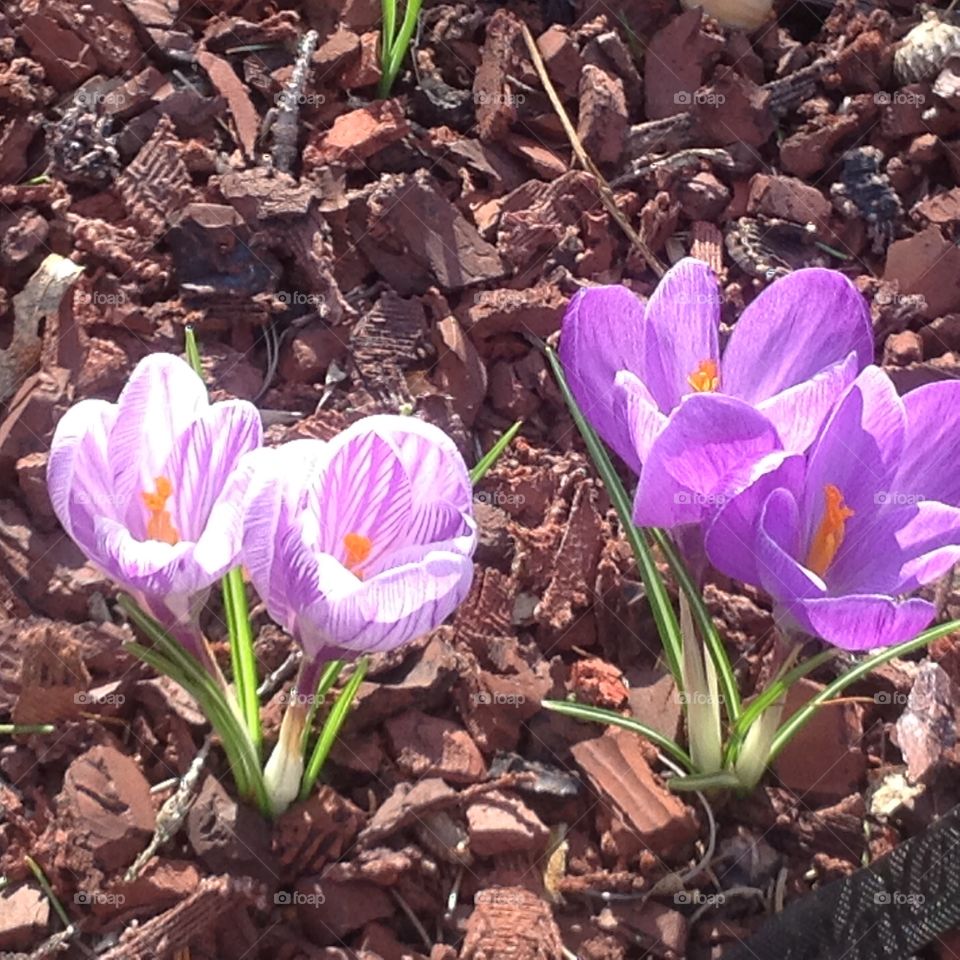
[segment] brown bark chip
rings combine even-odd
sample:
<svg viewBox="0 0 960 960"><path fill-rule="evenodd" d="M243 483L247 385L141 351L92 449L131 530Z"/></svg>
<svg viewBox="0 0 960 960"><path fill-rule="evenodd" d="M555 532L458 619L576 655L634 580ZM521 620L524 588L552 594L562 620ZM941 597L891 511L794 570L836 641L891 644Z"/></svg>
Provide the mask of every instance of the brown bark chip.
<svg viewBox="0 0 960 960"><path fill-rule="evenodd" d="M587 152L597 164L615 164L621 155L627 124L627 108L623 80L596 66L589 64L584 67L580 80L580 109L578 127L578 134Z"/></svg>
<svg viewBox="0 0 960 960"><path fill-rule="evenodd" d="M491 887L476 893L474 909L468 920L460 960L562 960L563 946L559 930L549 905L530 891L520 887Z"/></svg>
<svg viewBox="0 0 960 960"><path fill-rule="evenodd" d="M775 764L777 774L784 785L805 797L830 802L840 800L860 790L866 771L866 758L861 747L863 707L858 704L837 702L820 706L781 752ZM804 679L790 687L783 716L784 722L808 700L822 689L822 684Z"/></svg>
<svg viewBox="0 0 960 960"><path fill-rule="evenodd" d="M50 907L49 902L40 889L26 884L12 886L0 891L0 950L27 950L46 927L49 919Z"/></svg>
<svg viewBox="0 0 960 960"><path fill-rule="evenodd" d="M486 26L486 37L481 54L481 62L476 72L473 85L475 112L481 141L490 143L502 140L517 117L518 98L513 92L508 82L508 76L518 76L518 68L523 56L522 23L515 15L502 7L495 11Z"/></svg>
<svg viewBox="0 0 960 960"><path fill-rule="evenodd" d="M925 229L911 237L893 242L888 249L886 265L883 276L885 280L898 282L901 293L923 296L922 315L929 319L960 310L960 249L944 238L939 227L932 224Z"/></svg>
<svg viewBox="0 0 960 960"><path fill-rule="evenodd" d="M476 856L487 857L507 854L539 851L543 848L549 835L549 831L539 818L519 797L498 791L493 791L467 807L466 813L470 842L470 849Z"/></svg>
<svg viewBox="0 0 960 960"><path fill-rule="evenodd" d="M575 744L571 749L573 756L600 795L624 821L626 825L644 845L658 853L682 850L696 838L696 826L688 809L678 797L666 789L650 769L639 738L635 735L612 730L603 736Z"/></svg>
<svg viewBox="0 0 960 960"><path fill-rule="evenodd" d="M115 873L131 864L151 837L155 824L155 812L148 783L136 762L130 757L109 746L97 746L75 760L68 769L64 778L64 789L59 799L62 814L72 823L72 844L90 852L96 865L106 873Z"/></svg>
<svg viewBox="0 0 960 960"><path fill-rule="evenodd" d="M454 783L471 783L482 779L486 773L486 764L472 739L461 727L449 721L412 710L386 721L385 727L390 748L399 766L409 775L415 777L441 777Z"/></svg>
<svg viewBox="0 0 960 960"><path fill-rule="evenodd" d="M255 145L260 125L260 116L252 102L246 87L240 80L228 61L205 50L200 50L197 55L197 61L209 76L211 81L221 95L226 99L235 123L240 143L247 157L252 159L255 154Z"/></svg>
<svg viewBox="0 0 960 960"><path fill-rule="evenodd" d="M307 144L303 156L304 170L309 171L326 164L334 163L341 164L351 169L363 169L367 160L382 150L406 136L410 128L400 101L395 99L375 102L369 106L340 115L329 130Z"/></svg>
<svg viewBox="0 0 960 960"><path fill-rule="evenodd" d="M372 921L389 919L395 912L394 902L386 891L371 883L353 880L338 882L326 877L303 878L297 884L293 897L286 901L284 893L278 893L274 899L279 903L295 902L298 917L309 937L319 945L335 944Z"/></svg>

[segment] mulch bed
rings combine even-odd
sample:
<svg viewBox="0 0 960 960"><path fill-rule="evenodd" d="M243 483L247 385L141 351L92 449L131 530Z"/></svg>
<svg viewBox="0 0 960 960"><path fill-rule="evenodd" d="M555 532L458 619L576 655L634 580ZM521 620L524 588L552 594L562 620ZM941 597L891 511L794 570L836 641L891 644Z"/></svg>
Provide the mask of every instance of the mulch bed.
<svg viewBox="0 0 960 960"><path fill-rule="evenodd" d="M376 100L379 3L134 0L11 0L0 20L0 721L56 723L55 734L3 739L0 762L0 950L28 956L61 927L23 859L38 861L76 928L64 956L125 958L363 958L709 958L755 927L769 910L880 855L957 801L958 638L939 641L929 662L891 665L818 714L751 798L711 797L717 844L709 867L685 881L710 839L704 806L666 790L656 752L639 739L541 711L539 700L572 694L678 734L681 714L637 573L537 343L557 332L568 299L582 283L624 283L647 295L657 273L608 212L594 178L574 165L569 143L532 64L522 26L532 32L558 94L641 244L665 265L693 250L720 273L729 323L771 278L804 265L832 266L850 275L872 303L878 354L902 388L960 373L960 187L960 86L940 61L922 82L902 83L894 75L894 47L919 18L908 1L777 3L780 19L746 37L667 0L517 2L426 3L412 72L403 73L390 100ZM523 433L477 490L481 538L473 593L449 625L374 663L316 795L271 826L234 801L229 774L215 745L184 824L135 880L123 876L151 838L157 812L204 742L208 725L185 695L126 654L114 592L61 533L44 490L46 453L54 423L77 398L115 396L135 362L152 351L182 351L184 325L196 327L214 396L257 399L272 441L331 435L363 414L408 410L445 428L472 462L518 417ZM707 591L747 694L766 677L776 641L763 599L715 583ZM58 309L43 298L43 259L54 251L85 268ZM280 666L290 647L260 609L258 649L263 674ZM304 86L291 86L301 36L318 32ZM223 622L214 602L206 626L226 664ZM272 107L294 104L297 124L264 124ZM268 736L280 726L282 688L264 709ZM795 690L793 708L831 676L828 669ZM929 951L941 959L960 956L960 936ZM960 612L948 584L936 591L947 612ZM911 50L920 65L943 50Z"/></svg>

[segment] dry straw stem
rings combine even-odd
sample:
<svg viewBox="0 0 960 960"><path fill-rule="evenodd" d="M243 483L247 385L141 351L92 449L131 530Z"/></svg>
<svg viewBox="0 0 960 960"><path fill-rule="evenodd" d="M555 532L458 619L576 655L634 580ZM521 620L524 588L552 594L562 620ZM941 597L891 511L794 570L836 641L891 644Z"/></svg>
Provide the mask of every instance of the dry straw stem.
<svg viewBox="0 0 960 960"><path fill-rule="evenodd" d="M657 275L661 278L665 272L665 267L638 234L618 207L612 190L605 178L585 150L550 80L535 41L527 26L523 23L522 30L523 36L532 60L544 88L571 144L573 150L580 165L596 179L601 201L629 239L636 247Z"/></svg>

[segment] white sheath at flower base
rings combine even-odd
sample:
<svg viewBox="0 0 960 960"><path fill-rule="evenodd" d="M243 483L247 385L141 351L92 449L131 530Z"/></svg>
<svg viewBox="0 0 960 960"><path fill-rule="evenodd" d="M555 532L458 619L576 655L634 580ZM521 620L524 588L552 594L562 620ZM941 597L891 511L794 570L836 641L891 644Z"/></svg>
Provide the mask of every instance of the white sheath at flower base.
<svg viewBox="0 0 960 960"><path fill-rule="evenodd" d="M739 29L751 30L757 28L769 19L772 10L773 0L680 0L686 9L702 8L706 14L718 20L722 25Z"/></svg>
<svg viewBox="0 0 960 960"><path fill-rule="evenodd" d="M274 815L282 815L296 798L300 790L304 767L303 735L308 717L307 707L297 704L292 704L284 715L277 743L264 769L264 782Z"/></svg>

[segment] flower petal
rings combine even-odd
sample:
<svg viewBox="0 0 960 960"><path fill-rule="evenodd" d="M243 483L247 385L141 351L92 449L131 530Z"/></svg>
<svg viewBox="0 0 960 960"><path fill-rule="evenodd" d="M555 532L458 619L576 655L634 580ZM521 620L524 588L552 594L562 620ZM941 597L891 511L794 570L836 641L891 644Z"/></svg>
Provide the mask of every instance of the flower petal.
<svg viewBox="0 0 960 960"><path fill-rule="evenodd" d="M829 571L830 590L832 594L866 594L881 593L893 596L909 592L936 579L951 569L960 558L960 510L931 500L917 504L881 505L868 516L851 518L847 525L843 542Z"/></svg>
<svg viewBox="0 0 960 960"><path fill-rule="evenodd" d="M376 563L379 557L389 549L407 543L413 504L410 480L395 448L390 442L368 427L363 419L328 443L325 462L311 500L319 520L319 549L346 563L345 537L352 534L368 538L371 546L361 569Z"/></svg>
<svg viewBox="0 0 960 960"><path fill-rule="evenodd" d="M899 602L887 596L873 595L849 596L799 600L785 605L785 611L795 623L807 632L845 650L852 651L863 651L899 643L913 638L929 625L935 617L936 607L931 603L917 598Z"/></svg>
<svg viewBox="0 0 960 960"><path fill-rule="evenodd" d="M860 362L856 353L851 352L846 359L822 371L810 379L788 388L761 402L756 406L776 427L785 451L804 453L815 439L821 427L842 393L854 380L860 367Z"/></svg>
<svg viewBox="0 0 960 960"><path fill-rule="evenodd" d="M702 362L711 361L717 364L720 375L720 389L728 393L721 368L718 335L722 300L714 273L705 262L693 258L684 258L671 268L660 281L646 304L645 359L641 377L661 410L668 414L692 388L688 378L697 371Z"/></svg>
<svg viewBox="0 0 960 960"><path fill-rule="evenodd" d="M711 563L721 572L745 583L760 585L760 574L757 559L756 541L759 534L758 525L767 499L774 490L784 488L795 497L799 497L804 477L804 458L775 452L758 464L758 470L765 470L745 489L721 505L706 531L705 548Z"/></svg>
<svg viewBox="0 0 960 960"><path fill-rule="evenodd" d="M145 527L140 492L154 490L154 484L177 439L208 406L206 389L202 381L185 361L171 354L159 353L147 356L137 364L119 397L117 415L108 443L108 460L112 468L112 487L120 513L136 537L143 536Z"/></svg>
<svg viewBox="0 0 960 960"><path fill-rule="evenodd" d="M716 394L701 393L689 395L671 415L666 426L654 442L640 477L634 507L634 519L638 524L671 527L678 524L699 522L755 479L765 456L780 449L780 441L772 424L752 407L734 398Z"/></svg>
<svg viewBox="0 0 960 960"><path fill-rule="evenodd" d="M173 491L168 503L175 528L182 540L197 541L203 533L210 513L243 455L259 447L263 436L261 418L255 405L243 400L230 400L216 403L204 410L179 436L160 474L170 481Z"/></svg>
<svg viewBox="0 0 960 960"><path fill-rule="evenodd" d="M629 429L613 390L614 381L621 370L628 370L642 378L644 374L644 307L638 298L624 286L600 286L581 290L572 299L563 318L559 355L570 389L584 416L606 443L637 473L640 468Z"/></svg>
<svg viewBox="0 0 960 960"><path fill-rule="evenodd" d="M645 460L654 441L667 422L667 416L660 411L646 387L636 375L629 371L622 371L616 375L614 391L631 436L634 453L634 460L641 464Z"/></svg>
<svg viewBox="0 0 960 960"><path fill-rule="evenodd" d="M871 366L862 371L841 399L809 453L806 494L800 508L806 524L805 543L809 543L822 518L826 485L834 485L841 492L845 506L854 511L854 515L871 513L877 509L878 494L889 490L903 449L906 421L903 406L889 378L879 367Z"/></svg>
<svg viewBox="0 0 960 960"><path fill-rule="evenodd" d="M473 491L466 465L456 445L449 435L434 425L410 416L376 415L365 418L362 422L364 428L377 434L393 446L409 478L414 503L425 503L438 500L446 501L461 510L472 510Z"/></svg>
<svg viewBox="0 0 960 960"><path fill-rule="evenodd" d="M340 596L327 595L305 611L300 620L306 644L324 644L357 653L380 652L390 650L440 625L468 595L473 575L473 563L468 557L444 551L431 551L419 562L394 568L358 585L357 589Z"/></svg>
<svg viewBox="0 0 960 960"><path fill-rule="evenodd" d="M52 438L47 470L47 483L52 506L64 529L89 556L96 545L95 518L101 516L116 517L116 503L109 485L110 475L107 458L107 442L117 414L116 405L92 399L79 402L69 409L59 421Z"/></svg>
<svg viewBox="0 0 960 960"><path fill-rule="evenodd" d="M782 487L771 492L764 504L757 527L756 560L759 573L759 585L777 601L789 603L799 598L815 598L827 594L822 580L806 568L798 559L801 542L801 517L798 504L792 493Z"/></svg>
<svg viewBox="0 0 960 960"><path fill-rule="evenodd" d="M96 555L91 558L110 577L119 583L148 597L188 596L206 588L216 581L223 571L205 569L193 561L193 543L185 541L173 545L154 540L142 541L135 538L123 524L109 518L97 518L98 545Z"/></svg>
<svg viewBox="0 0 960 960"><path fill-rule="evenodd" d="M898 471L892 485L896 493L909 495L914 499L937 500L952 506L960 506L960 425L956 416L960 408L960 381L943 381L922 386L905 394L902 399L907 417L906 440Z"/></svg>
<svg viewBox="0 0 960 960"><path fill-rule="evenodd" d="M873 342L869 311L863 297L849 280L836 271L814 268L796 271L767 287L744 311L734 328L722 362L722 390L748 401L758 403L811 378L821 371L843 361L852 352L858 357L858 369L873 361Z"/></svg>
<svg viewBox="0 0 960 960"><path fill-rule="evenodd" d="M293 537L295 545L302 538L302 525L307 506L309 485L316 477L326 453L327 443L314 439L303 439L289 442L277 448L261 448L246 455L241 462L240 471L249 475L244 508L242 538L242 561L259 595L275 620L288 630L292 629L293 619L289 584L285 578L286 572L280 549L285 537Z"/></svg>

